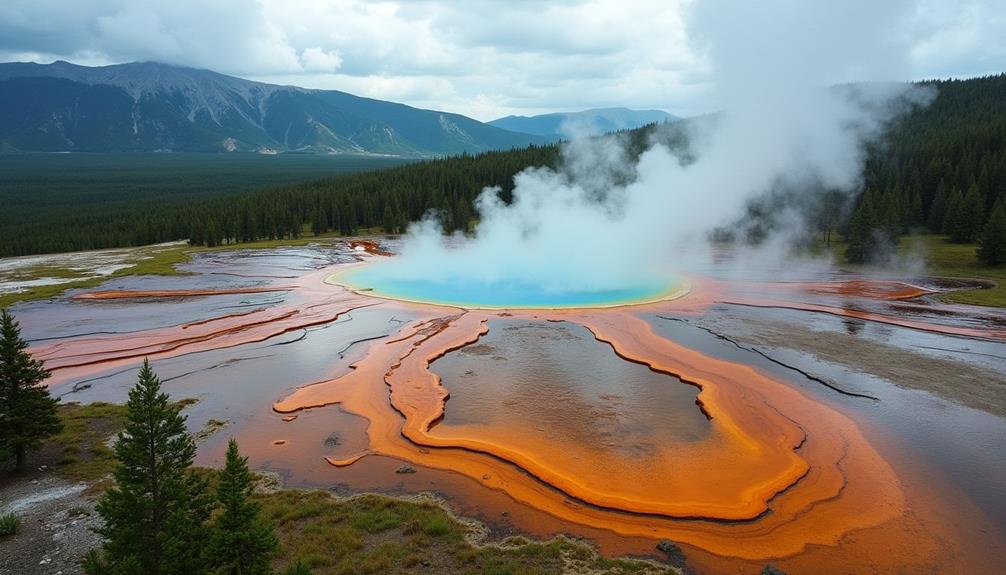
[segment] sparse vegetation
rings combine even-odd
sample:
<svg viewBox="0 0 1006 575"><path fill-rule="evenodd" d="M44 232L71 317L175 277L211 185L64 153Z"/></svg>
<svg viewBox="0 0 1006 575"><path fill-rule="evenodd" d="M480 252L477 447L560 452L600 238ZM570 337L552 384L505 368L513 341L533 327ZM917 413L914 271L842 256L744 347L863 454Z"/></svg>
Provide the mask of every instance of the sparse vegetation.
<svg viewBox="0 0 1006 575"><path fill-rule="evenodd" d="M185 275L176 269L176 265L189 261L193 250L187 246L149 246L142 248L138 248L129 257L128 261L131 265L105 276L97 277L90 277L84 272L67 267L49 266L37 266L20 272L15 279L22 281L48 277L67 278L73 280L63 283L37 286L28 288L23 291L0 293L0 307L11 305L16 302L50 298L58 295L67 290L93 287L113 278L134 275Z"/></svg>
<svg viewBox="0 0 1006 575"><path fill-rule="evenodd" d="M639 560L603 558L585 544L562 538L544 542L533 542L521 537L511 537L500 543L481 546L473 543L474 527L453 517L433 499L404 500L376 495L362 495L346 498L339 498L327 492L311 490L283 490L260 497L264 517L276 524L282 551L277 566L281 569L292 568L300 562L315 574L364 573L498 574L583 572L602 573L678 573L675 568Z"/></svg>
<svg viewBox="0 0 1006 575"><path fill-rule="evenodd" d="M109 438L122 428L126 415L126 406L100 402L85 405L71 403L60 405L58 412L60 419L63 423L63 431L53 437L47 448L59 452L57 471L63 476L75 481L98 482L110 474L115 465L115 455L109 444Z"/></svg>
<svg viewBox="0 0 1006 575"><path fill-rule="evenodd" d="M0 538L15 535L18 531L20 527L20 519L13 513L0 515Z"/></svg>

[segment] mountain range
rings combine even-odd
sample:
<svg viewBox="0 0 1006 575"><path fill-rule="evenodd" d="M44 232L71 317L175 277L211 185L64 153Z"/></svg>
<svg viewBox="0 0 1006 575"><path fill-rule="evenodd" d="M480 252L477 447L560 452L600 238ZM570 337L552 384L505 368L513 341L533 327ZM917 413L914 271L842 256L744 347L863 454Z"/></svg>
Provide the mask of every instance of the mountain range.
<svg viewBox="0 0 1006 575"><path fill-rule="evenodd" d="M626 108L601 108L569 113L554 113L532 116L508 116L490 121L489 124L503 129L536 135L555 140L567 138L574 134L586 133L593 135L621 130L637 128L647 124L678 121L678 117L660 110L633 110Z"/></svg>
<svg viewBox="0 0 1006 575"><path fill-rule="evenodd" d="M315 90L255 82L205 70L148 62L89 67L58 61L51 64L0 63L0 152L30 151L49 152L167 151L184 152L287 152L428 157L506 149L547 142L550 138L511 131L456 114L421 109L332 90Z"/></svg>

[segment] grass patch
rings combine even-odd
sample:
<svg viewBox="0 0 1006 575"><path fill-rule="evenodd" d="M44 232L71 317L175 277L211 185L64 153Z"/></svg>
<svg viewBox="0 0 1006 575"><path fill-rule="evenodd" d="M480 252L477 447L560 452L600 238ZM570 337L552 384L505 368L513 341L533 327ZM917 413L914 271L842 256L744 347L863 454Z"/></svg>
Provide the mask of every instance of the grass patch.
<svg viewBox="0 0 1006 575"><path fill-rule="evenodd" d="M72 279L64 283L32 287L18 292L0 294L0 308L9 306L18 302L52 298L57 296L70 289L79 289L95 287L111 279L133 275L187 275L174 267L189 260L195 249L187 246L155 247L148 246L143 248L122 248L134 251L125 262L131 265L107 275L98 277L89 277L83 272L65 267L50 265L42 265L24 269L18 273L16 279L23 281L48 277Z"/></svg>
<svg viewBox="0 0 1006 575"><path fill-rule="evenodd" d="M902 237L898 247L899 255L907 261L919 257L925 262L924 274L938 277L985 280L993 282L996 286L986 289L966 289L951 291L940 296L941 300L957 303L998 307L1006 307L1006 266L990 267L982 264L976 259L976 244L956 244L950 242L948 236L927 234ZM883 269L844 263L844 254L847 244L843 241L833 241L829 249L842 267L862 271L890 271Z"/></svg>
<svg viewBox="0 0 1006 575"><path fill-rule="evenodd" d="M50 462L59 474L67 479L89 483L91 492L101 491L109 486L109 477L116 464L114 451L109 440L123 428L126 420L127 408L123 405L100 402L87 404L61 403L58 407L58 413L64 427L62 432L51 438L43 447L37 459L42 463ZM181 408L192 405L196 400L184 399L175 403Z"/></svg>
<svg viewBox="0 0 1006 575"><path fill-rule="evenodd" d="M0 293L0 308L9 306L19 302L53 298L70 289L83 289L95 287L111 279L128 276L145 275L177 276L190 274L177 270L176 265L187 263L195 253L255 249L266 249L304 246L340 237L339 232L329 232L318 236L308 234L296 239L280 239L231 244L209 248L184 245L161 247L148 246L135 248L118 248L134 251L125 262L131 265L102 277L88 277L85 272L55 265L40 265L19 270L11 279L22 281L52 277L72 280L64 283L32 287L15 293ZM359 229L357 235L381 234L381 228Z"/></svg>
<svg viewBox="0 0 1006 575"><path fill-rule="evenodd" d="M909 237L903 240L903 250L916 250L924 255L927 266L927 271L930 275L954 278L970 278L992 281L996 286L989 289L974 289L954 291L941 296L943 300L959 303L999 307L1006 307L1006 266L991 267L983 265L977 260L975 244L954 244L945 236L926 235Z"/></svg>
<svg viewBox="0 0 1006 575"><path fill-rule="evenodd" d="M343 499L322 491L282 490L259 497L263 507L263 517L276 526L281 544L281 557L275 566L281 570L301 562L316 574L397 573L468 574L547 574L569 572L586 572L620 574L679 573L675 569L632 559L604 559L588 546L563 538L540 543L514 537L498 545L475 546L469 540L470 526L454 518L436 502L398 499L376 495L364 495Z"/></svg>
<svg viewBox="0 0 1006 575"><path fill-rule="evenodd" d="M0 537L5 537L14 535L18 532L20 525L20 519L12 513L0 515Z"/></svg>
<svg viewBox="0 0 1006 575"><path fill-rule="evenodd" d="M123 405L98 402L85 405L74 403L60 404L58 410L65 429L53 438L43 450L56 449L61 456L56 462L58 472L68 479L87 482L99 482L111 472L116 462L113 450L108 444L108 439L120 430L125 422L127 408Z"/></svg>

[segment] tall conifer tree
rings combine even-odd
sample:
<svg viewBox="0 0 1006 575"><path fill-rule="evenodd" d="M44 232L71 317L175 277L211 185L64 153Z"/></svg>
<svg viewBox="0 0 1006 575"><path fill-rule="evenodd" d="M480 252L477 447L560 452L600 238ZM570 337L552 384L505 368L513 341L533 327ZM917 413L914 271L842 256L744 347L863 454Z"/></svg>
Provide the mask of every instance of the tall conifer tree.
<svg viewBox="0 0 1006 575"><path fill-rule="evenodd" d="M196 449L193 439L186 431L184 418L161 390L159 380L150 367L145 359L136 385L129 393L125 429L119 433L114 449L118 464L113 473L116 484L103 495L97 509L105 524L96 531L104 537L103 556L92 554L85 561L85 570L90 574L134 575L185 575L206 572L203 552L207 531L206 524L211 508L205 481L190 470Z"/></svg>
<svg viewBox="0 0 1006 575"><path fill-rule="evenodd" d="M217 496L223 511L213 526L209 556L213 565L213 572L222 575L263 575L271 572L270 562L278 548L278 541L272 529L259 518L260 505L251 498L252 486L252 476L247 465L247 458L240 455L236 441L231 439L228 446L225 468L220 472Z"/></svg>
<svg viewBox="0 0 1006 575"><path fill-rule="evenodd" d="M52 398L43 383L50 375L41 362L30 355L27 341L21 338L19 322L4 308L0 313L0 454L5 458L11 454L15 457L17 471L25 469L27 451L38 448L45 439L60 432L63 427L56 410L57 400Z"/></svg>
<svg viewBox="0 0 1006 575"><path fill-rule="evenodd" d="M1006 263L1006 211L1000 199L993 208L987 223L984 227L976 254L979 260L986 265L995 266Z"/></svg>

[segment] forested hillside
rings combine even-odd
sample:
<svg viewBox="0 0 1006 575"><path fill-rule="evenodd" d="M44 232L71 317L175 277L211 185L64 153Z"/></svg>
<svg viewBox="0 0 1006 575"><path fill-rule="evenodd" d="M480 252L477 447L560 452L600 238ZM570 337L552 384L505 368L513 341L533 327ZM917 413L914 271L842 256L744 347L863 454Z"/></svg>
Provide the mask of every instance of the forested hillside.
<svg viewBox="0 0 1006 575"><path fill-rule="evenodd" d="M295 154L264 156L248 154L0 154L0 256L67 251L134 245L143 240L135 223L147 220L168 220L184 216L178 211L185 207L198 205L216 196L227 196L323 178L393 167L408 162L400 158L354 157ZM186 224L173 236L162 230L156 240L187 238L188 229Z"/></svg>
<svg viewBox="0 0 1006 575"><path fill-rule="evenodd" d="M848 226L847 234L853 246L848 258L854 261L869 261L876 243L886 241L895 242L898 235L911 231L927 231L950 235L953 242L969 243L980 239L986 224L1006 195L1006 73L995 76L974 79L923 82L938 90L938 95L928 107L916 111L897 123L878 144L872 147L864 172L865 185Z"/></svg>
<svg viewBox="0 0 1006 575"><path fill-rule="evenodd" d="M61 211L59 216L4 217L0 256L133 245L189 238L196 244L204 245L334 231L350 234L358 229L380 227L388 231L399 231L431 209L441 210L447 230L466 228L473 216L472 201L485 186L500 186L507 200L515 173L529 166L555 165L559 156L558 146L532 146L524 149L439 159L368 173L330 178L254 192L230 194L203 201L147 201L121 205L102 214ZM860 195L851 222L822 218L822 230L836 224L859 247L850 251L850 260L867 260L881 237L921 228L948 232L961 241L976 240L1006 190L1006 75L960 81L928 82L939 91L931 106L916 111L894 125L886 137L871 148L864 175L864 193ZM622 135L629 138L634 154L643 148L655 128L651 125ZM664 137L681 138L672 123L661 129Z"/></svg>

